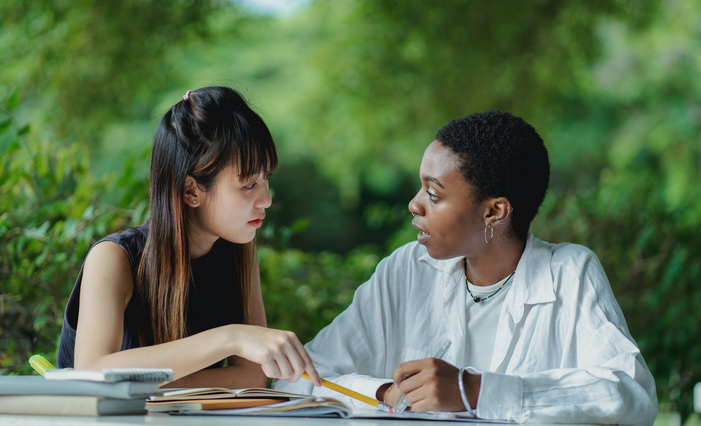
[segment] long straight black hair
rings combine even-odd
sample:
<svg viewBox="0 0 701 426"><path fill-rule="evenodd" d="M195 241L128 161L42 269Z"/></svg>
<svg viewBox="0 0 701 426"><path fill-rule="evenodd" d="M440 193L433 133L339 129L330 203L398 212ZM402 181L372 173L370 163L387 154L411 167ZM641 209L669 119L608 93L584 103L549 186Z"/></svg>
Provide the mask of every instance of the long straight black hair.
<svg viewBox="0 0 701 426"><path fill-rule="evenodd" d="M225 167L234 164L238 166L241 179L247 179L261 172L269 172L277 167L278 158L272 137L264 121L247 104L239 93L228 87L205 87L188 93L183 99L168 110L160 120L155 134L151 157L150 176L150 207L149 232L137 275L137 290L143 306L145 318L139 326L139 337L142 345L163 343L184 337L186 326L185 312L191 273L184 194L186 178L191 175L200 187L207 191L213 187L216 177ZM251 270L254 260L254 241L247 244L236 244L232 267L239 290L244 322L250 324L250 292Z"/></svg>

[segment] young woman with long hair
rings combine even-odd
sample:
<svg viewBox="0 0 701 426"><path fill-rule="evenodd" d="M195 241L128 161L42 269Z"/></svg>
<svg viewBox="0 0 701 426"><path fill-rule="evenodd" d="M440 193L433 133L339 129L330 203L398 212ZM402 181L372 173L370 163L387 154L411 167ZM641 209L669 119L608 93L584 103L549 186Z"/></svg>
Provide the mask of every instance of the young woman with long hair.
<svg viewBox="0 0 701 426"><path fill-rule="evenodd" d="M182 100L168 110L158 124L153 144L150 173L150 217L144 225L111 235L98 242L89 252L67 305L59 348L58 366L92 369L112 367L149 367L172 368L176 374L173 386L222 386L232 388L266 385L266 377L296 381L306 370L318 386L320 381L311 359L293 332L267 329L253 238L271 202L267 178L278 162L275 146L267 126L236 91L225 87L206 87L186 93Z"/></svg>

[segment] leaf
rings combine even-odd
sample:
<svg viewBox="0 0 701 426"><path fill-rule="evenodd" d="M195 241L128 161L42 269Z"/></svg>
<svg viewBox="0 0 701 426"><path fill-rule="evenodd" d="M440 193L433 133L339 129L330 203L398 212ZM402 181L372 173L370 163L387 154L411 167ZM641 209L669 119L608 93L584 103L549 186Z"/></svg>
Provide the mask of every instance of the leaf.
<svg viewBox="0 0 701 426"><path fill-rule="evenodd" d="M16 109L19 104L19 91L17 88L10 96L7 101L6 107L8 111L12 111Z"/></svg>
<svg viewBox="0 0 701 426"><path fill-rule="evenodd" d="M10 119L6 119L6 120L0 122L0 135L1 135L7 131L11 124L11 120Z"/></svg>

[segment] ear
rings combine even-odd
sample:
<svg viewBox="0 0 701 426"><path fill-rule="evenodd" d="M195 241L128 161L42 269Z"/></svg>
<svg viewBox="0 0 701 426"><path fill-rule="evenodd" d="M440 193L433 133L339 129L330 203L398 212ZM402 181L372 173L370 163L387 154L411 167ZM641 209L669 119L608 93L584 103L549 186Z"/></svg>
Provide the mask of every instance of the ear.
<svg viewBox="0 0 701 426"><path fill-rule="evenodd" d="M513 209L509 200L505 197L491 198L488 204L489 210L488 214L485 217L485 226L489 225L493 228L501 224L505 224Z"/></svg>
<svg viewBox="0 0 701 426"><path fill-rule="evenodd" d="M186 177L185 187L184 191L183 198L186 204L187 205L194 208L198 207L203 199L203 194L194 178L191 175Z"/></svg>

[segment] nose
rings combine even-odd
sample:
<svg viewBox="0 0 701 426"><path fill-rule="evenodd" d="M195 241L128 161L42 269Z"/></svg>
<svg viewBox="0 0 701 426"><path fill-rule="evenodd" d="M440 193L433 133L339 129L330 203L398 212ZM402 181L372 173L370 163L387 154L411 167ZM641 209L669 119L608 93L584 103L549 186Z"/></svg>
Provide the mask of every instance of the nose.
<svg viewBox="0 0 701 426"><path fill-rule="evenodd" d="M255 205L256 208L262 209L266 209L270 207L272 203L272 197L268 185L261 185L262 188L264 188L263 191L257 199Z"/></svg>
<svg viewBox="0 0 701 426"><path fill-rule="evenodd" d="M424 214L424 209L420 202L419 201L419 197L421 193L421 189L410 202L408 206L409 211L415 216L417 215L419 216L423 216Z"/></svg>

